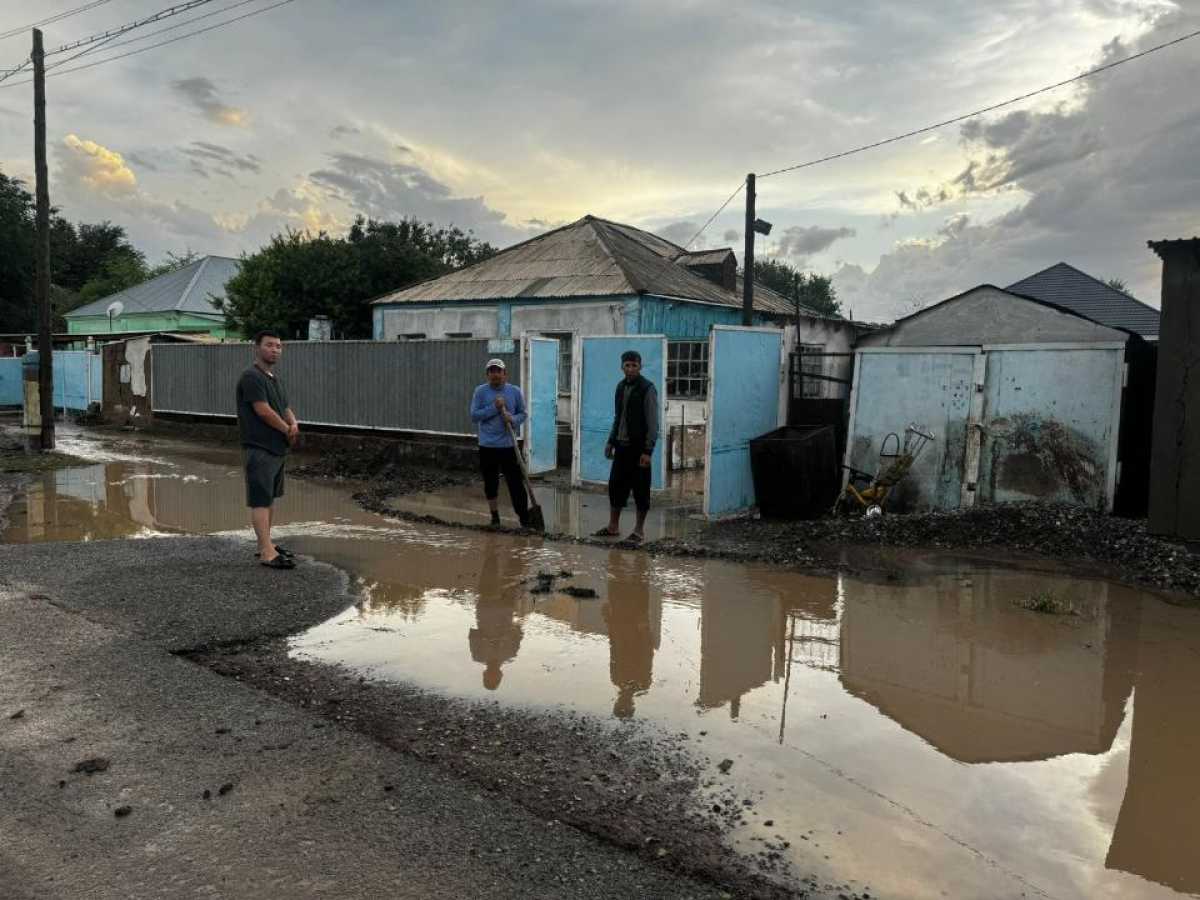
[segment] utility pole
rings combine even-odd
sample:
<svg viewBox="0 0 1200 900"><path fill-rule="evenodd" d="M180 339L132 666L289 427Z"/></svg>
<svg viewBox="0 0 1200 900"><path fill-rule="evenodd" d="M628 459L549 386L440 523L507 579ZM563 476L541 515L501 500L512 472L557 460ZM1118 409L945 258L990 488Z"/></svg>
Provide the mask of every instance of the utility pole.
<svg viewBox="0 0 1200 900"><path fill-rule="evenodd" d="M53 393L53 366L51 342L50 285L50 210L46 148L45 78L43 36L39 29L33 29L32 59L34 74L35 172L36 184L36 221L34 294L38 315L39 370L38 375L41 424L40 449L44 452L55 448L55 431Z"/></svg>
<svg viewBox="0 0 1200 900"><path fill-rule="evenodd" d="M753 325L754 269L755 225L756 213L755 174L750 172L746 178L745 239L743 266L743 326Z"/></svg>

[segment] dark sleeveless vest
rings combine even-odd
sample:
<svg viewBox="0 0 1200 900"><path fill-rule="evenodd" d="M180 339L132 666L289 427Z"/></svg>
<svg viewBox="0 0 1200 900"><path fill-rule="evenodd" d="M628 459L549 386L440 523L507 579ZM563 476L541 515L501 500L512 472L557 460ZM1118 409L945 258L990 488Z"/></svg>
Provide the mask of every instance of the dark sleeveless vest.
<svg viewBox="0 0 1200 900"><path fill-rule="evenodd" d="M645 414L645 400L646 394L652 383L643 376L639 375L633 386L628 405L627 431L629 446L636 448L644 448L647 434L647 424ZM621 379L617 385L615 393L615 424L614 435L619 432L620 420L624 403L625 379Z"/></svg>

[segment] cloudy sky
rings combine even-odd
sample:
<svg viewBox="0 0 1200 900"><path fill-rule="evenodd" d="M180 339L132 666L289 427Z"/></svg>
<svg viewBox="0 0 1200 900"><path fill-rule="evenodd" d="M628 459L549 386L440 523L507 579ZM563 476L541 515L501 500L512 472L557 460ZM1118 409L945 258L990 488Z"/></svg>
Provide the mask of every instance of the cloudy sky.
<svg viewBox="0 0 1200 900"><path fill-rule="evenodd" d="M279 8L183 41L48 81L52 201L71 219L120 222L152 259L182 249L237 255L286 227L343 231L356 212L377 217L413 216L466 228L502 246L591 212L687 241L749 171L763 172L860 145L1002 100L1200 28L1200 0L998 0L992 3L799 0L643 0L435 3L388 0L295 0ZM1122 277L1138 297L1157 305L1159 267L1145 240L1200 233L1200 38L1060 91L937 133L759 183L759 214L776 226L759 250L834 277L841 296L858 318L887 318L985 281L1005 285L1063 259L1101 278ZM0 170L25 179L32 174L31 86L0 84ZM45 28L48 49L161 10L170 0L112 0ZM229 11L127 46L110 46L62 68L118 54L272 5L276 0L216 0L145 32L223 10ZM0 33L84 4L82 0L3 0ZM740 198L710 226L695 246L742 246ZM28 36L0 39L0 69L18 63L27 52Z"/></svg>

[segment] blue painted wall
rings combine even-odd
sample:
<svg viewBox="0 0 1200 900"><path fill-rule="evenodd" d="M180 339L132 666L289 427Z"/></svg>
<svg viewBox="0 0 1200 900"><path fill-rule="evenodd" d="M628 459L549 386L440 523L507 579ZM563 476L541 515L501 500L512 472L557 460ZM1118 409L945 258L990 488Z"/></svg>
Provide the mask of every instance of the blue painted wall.
<svg viewBox="0 0 1200 900"><path fill-rule="evenodd" d="M439 303L377 305L373 312L374 339L382 339L384 309L420 310L443 307L459 303L469 306L497 304L497 329L500 337L511 337L512 309L517 306L571 305L576 303L623 302L625 308L624 321L626 334L664 334L671 340L705 340L712 325L741 325L741 312L739 308L703 304L646 295L621 298L584 296L556 300L539 298L493 301L447 301ZM756 315L754 325L772 324L760 315Z"/></svg>
<svg viewBox="0 0 1200 900"><path fill-rule="evenodd" d="M20 358L9 357L0 359L0 406L23 406L22 363Z"/></svg>

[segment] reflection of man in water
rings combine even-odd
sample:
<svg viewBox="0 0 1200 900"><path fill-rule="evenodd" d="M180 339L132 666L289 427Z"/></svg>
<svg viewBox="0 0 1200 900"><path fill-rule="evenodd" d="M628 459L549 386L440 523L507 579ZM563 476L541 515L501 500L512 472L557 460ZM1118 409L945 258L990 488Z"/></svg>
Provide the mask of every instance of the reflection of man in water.
<svg viewBox="0 0 1200 900"><path fill-rule="evenodd" d="M652 682L653 659L655 648L655 632L651 625L647 559L644 554L612 552L609 563L609 595L603 611L607 626L610 645L610 679L618 691L612 714L619 718L630 718L635 710L635 697L649 689Z"/></svg>
<svg viewBox="0 0 1200 900"><path fill-rule="evenodd" d="M482 680L483 686L489 690L497 690L503 677L502 666L516 657L523 635L520 625L514 621L518 591L516 577L521 563L503 548L498 548L493 540L489 540L484 549L483 564L480 572L478 598L476 605L476 627L469 631L469 646L472 659L485 665Z"/></svg>

